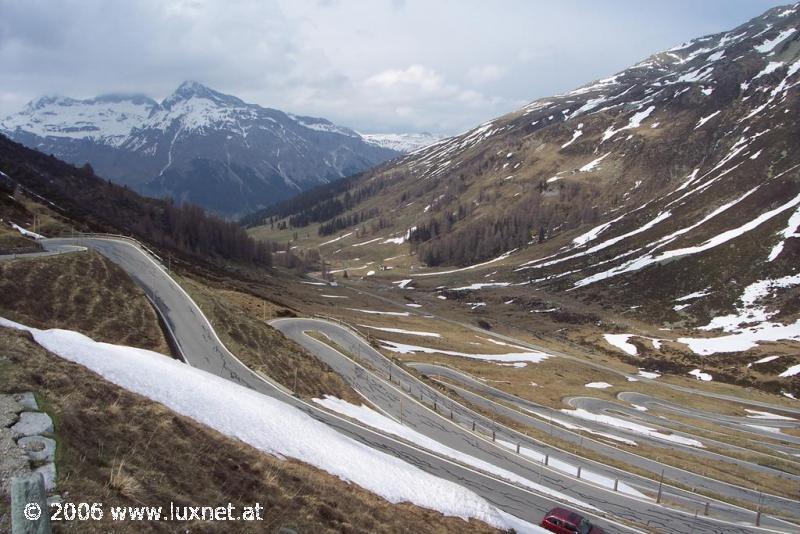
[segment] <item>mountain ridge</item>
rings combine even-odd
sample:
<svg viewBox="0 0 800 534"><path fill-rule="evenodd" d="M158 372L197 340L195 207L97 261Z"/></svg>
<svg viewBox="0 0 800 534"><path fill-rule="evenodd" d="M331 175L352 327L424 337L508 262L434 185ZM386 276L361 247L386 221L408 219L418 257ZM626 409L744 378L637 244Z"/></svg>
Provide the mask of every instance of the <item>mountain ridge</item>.
<svg viewBox="0 0 800 534"><path fill-rule="evenodd" d="M221 93L195 81L186 81L159 103L143 95L110 94L82 100L58 96L46 96L33 101L22 111L0 121L0 130L16 141L76 164L90 163L103 176L152 196L169 196L177 200L194 202L225 216L237 216L266 206L315 185L337 180L397 156L399 152L369 143L351 129L335 125L326 119L296 115L246 102L235 96Z"/></svg>

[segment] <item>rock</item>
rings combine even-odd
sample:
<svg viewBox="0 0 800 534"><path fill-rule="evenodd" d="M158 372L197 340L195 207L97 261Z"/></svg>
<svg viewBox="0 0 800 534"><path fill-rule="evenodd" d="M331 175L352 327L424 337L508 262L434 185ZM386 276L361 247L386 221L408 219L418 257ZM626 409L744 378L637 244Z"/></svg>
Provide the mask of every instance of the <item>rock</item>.
<svg viewBox="0 0 800 534"><path fill-rule="evenodd" d="M17 446L13 439L13 432L7 428L0 428L0 494L4 497L9 496L11 481L12 477L29 475L30 471L29 460L24 451Z"/></svg>
<svg viewBox="0 0 800 534"><path fill-rule="evenodd" d="M19 421L10 428L18 436L28 436L47 433L53 433L54 429L52 420L47 414L39 412L21 412Z"/></svg>
<svg viewBox="0 0 800 534"><path fill-rule="evenodd" d="M31 411L39 411L39 407L34 395L32 392L24 392L24 393L13 394L14 399L26 410Z"/></svg>
<svg viewBox="0 0 800 534"><path fill-rule="evenodd" d="M50 462L34 470L34 473L38 473L41 474L44 480L45 490L49 492L55 489L56 485L56 469L54 463Z"/></svg>
<svg viewBox="0 0 800 534"><path fill-rule="evenodd" d="M55 459L55 453L56 443L53 439L41 436L35 435L20 438L17 442L18 446L27 454L29 458L35 462L53 462Z"/></svg>
<svg viewBox="0 0 800 534"><path fill-rule="evenodd" d="M4 394L0 396L0 427L8 427L15 423L19 417L18 415L24 408L15 400L13 395L8 395Z"/></svg>
<svg viewBox="0 0 800 534"><path fill-rule="evenodd" d="M61 503L64 501L63 500L62 496L58 494L55 494L47 498L48 507L53 504L56 503Z"/></svg>
<svg viewBox="0 0 800 534"><path fill-rule="evenodd" d="M22 477L15 477L12 483L13 488L11 501L12 525L12 532L16 533L47 534L52 533L43 481L41 476L35 474ZM25 517L30 505L37 507L40 513L34 518Z"/></svg>

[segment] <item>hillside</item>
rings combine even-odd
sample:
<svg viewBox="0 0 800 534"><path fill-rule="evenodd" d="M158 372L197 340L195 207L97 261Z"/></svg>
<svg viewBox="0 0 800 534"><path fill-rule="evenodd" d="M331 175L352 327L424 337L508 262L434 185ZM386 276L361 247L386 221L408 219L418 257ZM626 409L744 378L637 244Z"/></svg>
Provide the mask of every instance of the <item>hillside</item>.
<svg viewBox="0 0 800 534"><path fill-rule="evenodd" d="M800 156L798 152L798 85L800 81L800 10L798 5L774 9L730 31L695 39L648 58L628 69L565 94L543 99L340 185L321 198L312 191L291 201L292 210L275 209L253 235L293 241L294 247L317 248L339 276L372 274L372 283L413 279L407 286L472 303L484 303L477 312L512 314L519 325L530 321L531 310L564 306L573 312L611 314L608 329L624 332L635 328L664 339L665 349L648 348L648 357L666 359L666 353L700 356L752 353L762 342L800 339L797 301L800 209ZM796 354L796 345L774 345L780 354ZM741 361L724 363L733 378Z"/></svg>
<svg viewBox="0 0 800 534"><path fill-rule="evenodd" d="M173 202L143 197L129 188L112 183L97 176L91 167L76 168L56 158L25 147L0 135L0 182L6 190L13 191L18 188L24 193L20 201L3 208L2 214L14 222L10 217L17 217L20 224L31 222L36 213L25 208L25 195L46 208L41 215L43 223L37 227L47 238L77 231L120 233L137 237L157 247L198 259L222 261L226 260L249 264L269 265L271 261L271 244L255 243L236 223L227 222L210 215L196 205L186 204L176 206Z"/></svg>
<svg viewBox="0 0 800 534"><path fill-rule="evenodd" d="M83 100L61 97L43 97L29 103L25 109L0 121L0 132L25 145L78 165L90 163L101 176L149 195L194 203L225 216L242 215L294 195L303 190L348 176L399 155L397 151L367 141L355 132L320 118L299 116L245 102L235 96L223 94L196 82L185 82L160 103L144 95L109 95Z"/></svg>
<svg viewBox="0 0 800 534"><path fill-rule="evenodd" d="M369 143L403 153L410 153L430 145L444 138L443 136L433 134L425 132L424 133L402 134L385 133L383 134L360 134Z"/></svg>
<svg viewBox="0 0 800 534"><path fill-rule="evenodd" d="M0 353L1 392L34 391L56 423L58 442L58 487L65 500L72 495L107 506L102 522L65 522L59 532L174 532L176 527L205 532L231 532L231 526L224 522L193 520L185 522L165 521L157 522L111 521L109 507L153 505L202 506L206 503L233 503L236 508L260 503L264 511L258 530L277 531L283 528L317 532L452 532L467 528L472 532L500 532L483 523L452 517L407 503L393 503L306 463L267 454L157 403L113 384L82 366L65 360L43 349L26 334L0 327L0 339L3 349ZM7 500L0 502L0 528L8 532ZM245 526L235 531L249 531Z"/></svg>

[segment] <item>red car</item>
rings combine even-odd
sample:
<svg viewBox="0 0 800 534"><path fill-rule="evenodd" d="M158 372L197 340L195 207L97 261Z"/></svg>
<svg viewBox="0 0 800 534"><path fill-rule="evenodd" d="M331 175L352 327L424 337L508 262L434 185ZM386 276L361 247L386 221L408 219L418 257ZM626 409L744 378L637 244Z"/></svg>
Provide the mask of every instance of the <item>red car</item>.
<svg viewBox="0 0 800 534"><path fill-rule="evenodd" d="M554 508L544 516L540 524L546 530L560 534L606 534L602 528L594 526L585 518L579 514L563 508Z"/></svg>

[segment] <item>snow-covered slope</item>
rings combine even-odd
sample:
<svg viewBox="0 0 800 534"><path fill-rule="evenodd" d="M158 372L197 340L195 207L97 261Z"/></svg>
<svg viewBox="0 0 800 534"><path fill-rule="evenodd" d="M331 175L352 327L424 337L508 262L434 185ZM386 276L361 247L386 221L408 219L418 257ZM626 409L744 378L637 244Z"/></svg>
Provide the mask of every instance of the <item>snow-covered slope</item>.
<svg viewBox="0 0 800 534"><path fill-rule="evenodd" d="M464 519L475 518L502 529L510 528L519 522L493 506L476 494L454 483L434 476L404 461L373 449L341 434L298 409L239 385L154 352L125 346L97 342L77 332L57 329L43 330L28 327L0 317L0 326L28 331L41 346L67 360L84 366L116 385L160 403L178 413L274 456L300 460L371 491L393 503L408 502ZM527 524L529 533L542 531Z"/></svg>
<svg viewBox="0 0 800 534"><path fill-rule="evenodd" d="M422 133L406 133L360 134L368 143L406 154L411 153L444 139L444 136L424 132Z"/></svg>
<svg viewBox="0 0 800 534"><path fill-rule="evenodd" d="M106 95L97 98L81 100L55 96L41 98L28 104L24 110L1 121L0 127L4 132L23 131L42 138L51 137L63 137L73 139L85 139L112 146L119 146L127 137L133 128L143 123L158 105L155 101L145 96Z"/></svg>
<svg viewBox="0 0 800 534"><path fill-rule="evenodd" d="M14 140L77 164L89 162L100 175L155 196L168 195L180 200L192 201L224 215L241 215L289 197L302 190L356 173L396 156L399 152L368 143L355 132L320 118L298 116L247 103L234 96L222 94L196 82L185 82L160 103L143 96L114 95L82 100L59 97L45 97L32 102L22 111L0 121L0 130Z"/></svg>

